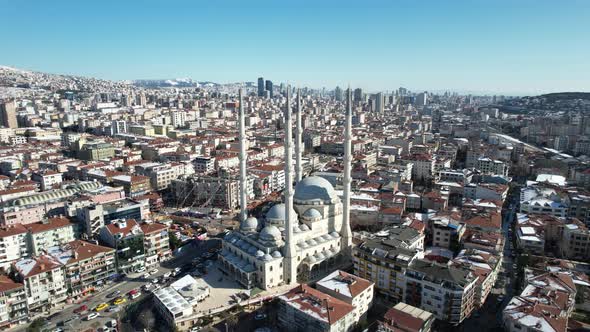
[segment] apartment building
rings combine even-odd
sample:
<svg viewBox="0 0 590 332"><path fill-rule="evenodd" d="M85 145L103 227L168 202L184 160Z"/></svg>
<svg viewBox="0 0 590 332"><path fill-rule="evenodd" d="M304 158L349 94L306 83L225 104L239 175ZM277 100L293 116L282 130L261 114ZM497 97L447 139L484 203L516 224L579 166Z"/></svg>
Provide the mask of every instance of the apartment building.
<svg viewBox="0 0 590 332"><path fill-rule="evenodd" d="M542 255L545 251L545 242L546 238L545 234L546 220L542 215L533 215L517 214L516 223L516 238L518 247L525 252L537 255Z"/></svg>
<svg viewBox="0 0 590 332"><path fill-rule="evenodd" d="M582 261L586 261L590 260L590 232L586 226L581 224L570 223L563 226L563 235L559 245L561 257Z"/></svg>
<svg viewBox="0 0 590 332"><path fill-rule="evenodd" d="M152 188L150 178L146 176L136 175L117 175L112 177L112 185L116 186L120 186L124 188L125 193L127 197L134 197L146 194L150 192Z"/></svg>
<svg viewBox="0 0 590 332"><path fill-rule="evenodd" d="M56 185L57 185L63 182L62 174L55 171L49 170L41 172L36 172L31 175L31 180L40 183L40 189L44 191L51 189Z"/></svg>
<svg viewBox="0 0 590 332"><path fill-rule="evenodd" d="M434 314L436 318L447 322L454 325L459 324L469 317L476 305L476 288L477 278L470 270L436 263L420 259L413 261L407 269L404 275L404 295L403 302L430 312Z"/></svg>
<svg viewBox="0 0 590 332"><path fill-rule="evenodd" d="M24 284L26 293L28 312L44 312L64 302L67 298L67 292L65 272L61 263L51 256L46 255L42 255L37 257L21 259L13 264L13 269L16 274L16 281Z"/></svg>
<svg viewBox="0 0 590 332"><path fill-rule="evenodd" d="M37 256L48 249L49 247L58 246L75 240L78 231L77 229L78 225L63 217L58 217L56 218L51 218L39 223L29 224L26 226L29 232L28 241L32 255Z"/></svg>
<svg viewBox="0 0 590 332"><path fill-rule="evenodd" d="M475 166L475 168L482 172L484 174L491 174L504 176L508 176L508 172L509 168L507 164L499 160L494 160L486 157L482 157L477 159Z"/></svg>
<svg viewBox="0 0 590 332"><path fill-rule="evenodd" d="M429 312L402 302L400 302L388 310L384 316L383 321L379 322L379 326L376 332L430 332L436 316Z"/></svg>
<svg viewBox="0 0 590 332"><path fill-rule="evenodd" d="M19 224L6 226L0 228L0 268L7 269L11 266L12 263L22 258L29 257L31 253L30 253L27 239L28 237L28 233L27 228Z"/></svg>
<svg viewBox="0 0 590 332"><path fill-rule="evenodd" d="M159 262L163 262L171 257L171 252L169 244L169 237L168 228L166 225L158 223L142 223L140 226L144 236L145 264L148 269L151 267L156 266Z"/></svg>
<svg viewBox="0 0 590 332"><path fill-rule="evenodd" d="M66 287L68 292L71 297L77 298L85 296L102 288L108 283L108 278L116 273L115 250L111 248L93 244L82 240L75 240L61 245L51 247L47 249L48 255L52 257L64 266Z"/></svg>
<svg viewBox="0 0 590 332"><path fill-rule="evenodd" d="M354 307L347 303L306 285L302 284L283 295L279 296L280 303L278 309L278 324L281 329L286 331L333 332L339 331L346 332L351 331L355 325L354 312Z"/></svg>
<svg viewBox="0 0 590 332"><path fill-rule="evenodd" d="M374 284L375 291L394 302L398 302L403 300L404 290L404 273L412 261L423 256L423 244L424 239L423 235L413 229L409 229L401 234L378 236L367 239L359 245L353 248L353 256L354 274L362 278L372 281Z"/></svg>
<svg viewBox="0 0 590 332"><path fill-rule="evenodd" d="M502 314L504 329L509 332L534 331L545 331L564 332L568 331L568 319L575 306L576 287L572 278L568 273L550 272L535 276L526 280L527 284L519 296L514 296L503 310Z"/></svg>
<svg viewBox="0 0 590 332"><path fill-rule="evenodd" d="M431 240L432 246L437 247L446 248L452 250L457 250L464 234L466 230L466 228L464 224L460 222L459 218L455 217L452 215L446 215L442 214L440 215L436 215L428 220L429 232Z"/></svg>
<svg viewBox="0 0 590 332"><path fill-rule="evenodd" d="M502 255L493 254L482 250L472 249L464 249L452 260L451 265L461 268L468 268L477 277L476 290L476 307L482 307L496 282L499 273L502 265L503 257Z"/></svg>
<svg viewBox="0 0 590 332"><path fill-rule="evenodd" d="M14 281L5 275L0 275L0 330L9 329L15 326L28 322L29 317L28 313L26 292L23 284Z"/></svg>
<svg viewBox="0 0 590 332"><path fill-rule="evenodd" d="M214 172L215 168L215 158L213 157L207 157L203 156L201 157L197 157L193 160L194 170L195 168L195 173L200 174L210 174Z"/></svg>
<svg viewBox="0 0 590 332"><path fill-rule="evenodd" d="M142 230L138 223L132 219L126 220L117 220L101 228L100 233L100 239L106 244L112 248L116 249L118 254L116 255L118 271L122 273L129 273L145 268L145 258L144 235Z"/></svg>
<svg viewBox="0 0 590 332"><path fill-rule="evenodd" d="M339 270L336 270L316 283L317 290L343 301L353 306L354 307L353 316L356 324L361 320L366 320L366 315L373 302L374 283L365 279L359 277Z"/></svg>

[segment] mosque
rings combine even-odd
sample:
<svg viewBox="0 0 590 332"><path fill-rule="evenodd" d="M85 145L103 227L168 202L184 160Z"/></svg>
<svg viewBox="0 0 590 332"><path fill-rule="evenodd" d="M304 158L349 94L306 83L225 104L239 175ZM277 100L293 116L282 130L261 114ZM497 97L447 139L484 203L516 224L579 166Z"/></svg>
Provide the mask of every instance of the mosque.
<svg viewBox="0 0 590 332"><path fill-rule="evenodd" d="M285 180L284 203L274 205L263 218L248 217L246 193L241 189L240 196L240 229L231 232L225 236L219 258L222 270L247 289L255 287L266 289L285 284L293 284L314 279L332 271L335 263L344 259L350 259L352 240L349 215L350 208L351 158L351 95L349 90L346 110L344 172L344 195L341 201L330 182L321 177L313 176L302 178L301 155L301 107L300 92L297 96L295 158L295 180L292 175L293 162L285 162ZM245 189L246 177L246 141L242 95L240 90L239 119L240 163L240 187ZM290 89L287 89L287 101L285 111L285 161L292 161L292 122ZM297 183L293 191L293 182Z"/></svg>

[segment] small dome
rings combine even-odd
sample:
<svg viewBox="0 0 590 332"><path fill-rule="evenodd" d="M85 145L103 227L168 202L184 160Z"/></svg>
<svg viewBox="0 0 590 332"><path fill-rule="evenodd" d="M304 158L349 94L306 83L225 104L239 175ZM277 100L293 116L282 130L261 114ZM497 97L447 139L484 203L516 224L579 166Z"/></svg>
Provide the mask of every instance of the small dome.
<svg viewBox="0 0 590 332"><path fill-rule="evenodd" d="M281 258L282 256L280 252L279 251L275 251L272 253L272 257L275 258Z"/></svg>
<svg viewBox="0 0 590 332"><path fill-rule="evenodd" d="M259 238L264 241L271 242L277 242L281 240L281 231L275 226L270 225L272 226L268 226L264 227L260 233Z"/></svg>
<svg viewBox="0 0 590 332"><path fill-rule="evenodd" d="M330 235L334 238L338 238L341 236L336 232L331 232Z"/></svg>
<svg viewBox="0 0 590 332"><path fill-rule="evenodd" d="M306 242L311 246L313 246L317 245L317 243L314 239L311 239Z"/></svg>
<svg viewBox="0 0 590 332"><path fill-rule="evenodd" d="M322 235L322 238L325 240L330 240L332 239L330 235L326 234Z"/></svg>
<svg viewBox="0 0 590 332"><path fill-rule="evenodd" d="M293 229L293 233L299 233L301 231L299 227L297 226L293 226L292 231Z"/></svg>
<svg viewBox="0 0 590 332"><path fill-rule="evenodd" d="M315 263L317 261L316 257L312 256L310 256L309 255L308 260L310 263Z"/></svg>
<svg viewBox="0 0 590 332"><path fill-rule="evenodd" d="M308 231L311 229L305 224L303 224L299 227L301 231Z"/></svg>
<svg viewBox="0 0 590 332"><path fill-rule="evenodd" d="M240 239L234 244L237 246L241 248L243 246L244 242L242 239Z"/></svg>
<svg viewBox="0 0 590 332"><path fill-rule="evenodd" d="M273 259L271 255L267 254L265 254L262 259L265 261L269 261Z"/></svg>
<svg viewBox="0 0 590 332"><path fill-rule="evenodd" d="M279 203L271 207L265 216L265 225L274 225L279 227L283 227L285 223L285 204ZM291 215L296 219L297 214L296 214L295 210L291 209Z"/></svg>
<svg viewBox="0 0 590 332"><path fill-rule="evenodd" d="M313 208L310 208L304 212L303 217L309 219L313 219L313 220L322 218L322 217L321 213L317 210Z"/></svg>
<svg viewBox="0 0 590 332"><path fill-rule="evenodd" d="M304 204L314 203L318 202L321 203L331 203L339 198L338 197L331 183L325 179L317 176L310 176L301 180L295 187L294 200Z"/></svg>
<svg viewBox="0 0 590 332"><path fill-rule="evenodd" d="M248 250L248 253L251 255L255 255L258 250L257 249L255 246L251 246Z"/></svg>
<svg viewBox="0 0 590 332"><path fill-rule="evenodd" d="M240 228L241 231L246 232L251 232L256 231L256 230L258 226L258 220L254 217L249 217L241 223Z"/></svg>
<svg viewBox="0 0 590 332"><path fill-rule="evenodd" d="M255 257L262 257L264 256L264 252L260 250L257 250L255 254Z"/></svg>

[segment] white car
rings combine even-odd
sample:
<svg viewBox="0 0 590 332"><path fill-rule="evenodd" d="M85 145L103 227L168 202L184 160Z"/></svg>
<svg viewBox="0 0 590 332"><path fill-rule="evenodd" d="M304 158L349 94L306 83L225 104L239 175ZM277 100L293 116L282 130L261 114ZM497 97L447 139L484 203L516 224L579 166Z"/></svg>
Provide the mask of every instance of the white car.
<svg viewBox="0 0 590 332"><path fill-rule="evenodd" d="M86 317L86 321L87 319L88 321L96 318L99 317L99 313L93 312L89 313Z"/></svg>
<svg viewBox="0 0 590 332"><path fill-rule="evenodd" d="M171 272L168 272L164 274L163 277L165 278L169 278L171 276Z"/></svg>
<svg viewBox="0 0 590 332"><path fill-rule="evenodd" d="M159 272L157 269L153 269L148 272L152 275L153 275Z"/></svg>

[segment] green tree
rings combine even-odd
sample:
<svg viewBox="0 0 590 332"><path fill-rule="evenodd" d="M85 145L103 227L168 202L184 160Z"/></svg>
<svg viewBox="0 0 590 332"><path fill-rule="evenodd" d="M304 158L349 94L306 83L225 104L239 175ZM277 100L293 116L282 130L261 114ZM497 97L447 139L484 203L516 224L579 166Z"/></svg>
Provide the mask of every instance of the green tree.
<svg viewBox="0 0 590 332"><path fill-rule="evenodd" d="M40 332L45 324L46 322L46 320L42 318L38 318L34 320L33 320L29 326L27 328L27 332Z"/></svg>
<svg viewBox="0 0 590 332"><path fill-rule="evenodd" d="M181 246L182 244L181 240L172 232L169 232L169 244L171 249L174 250Z"/></svg>

